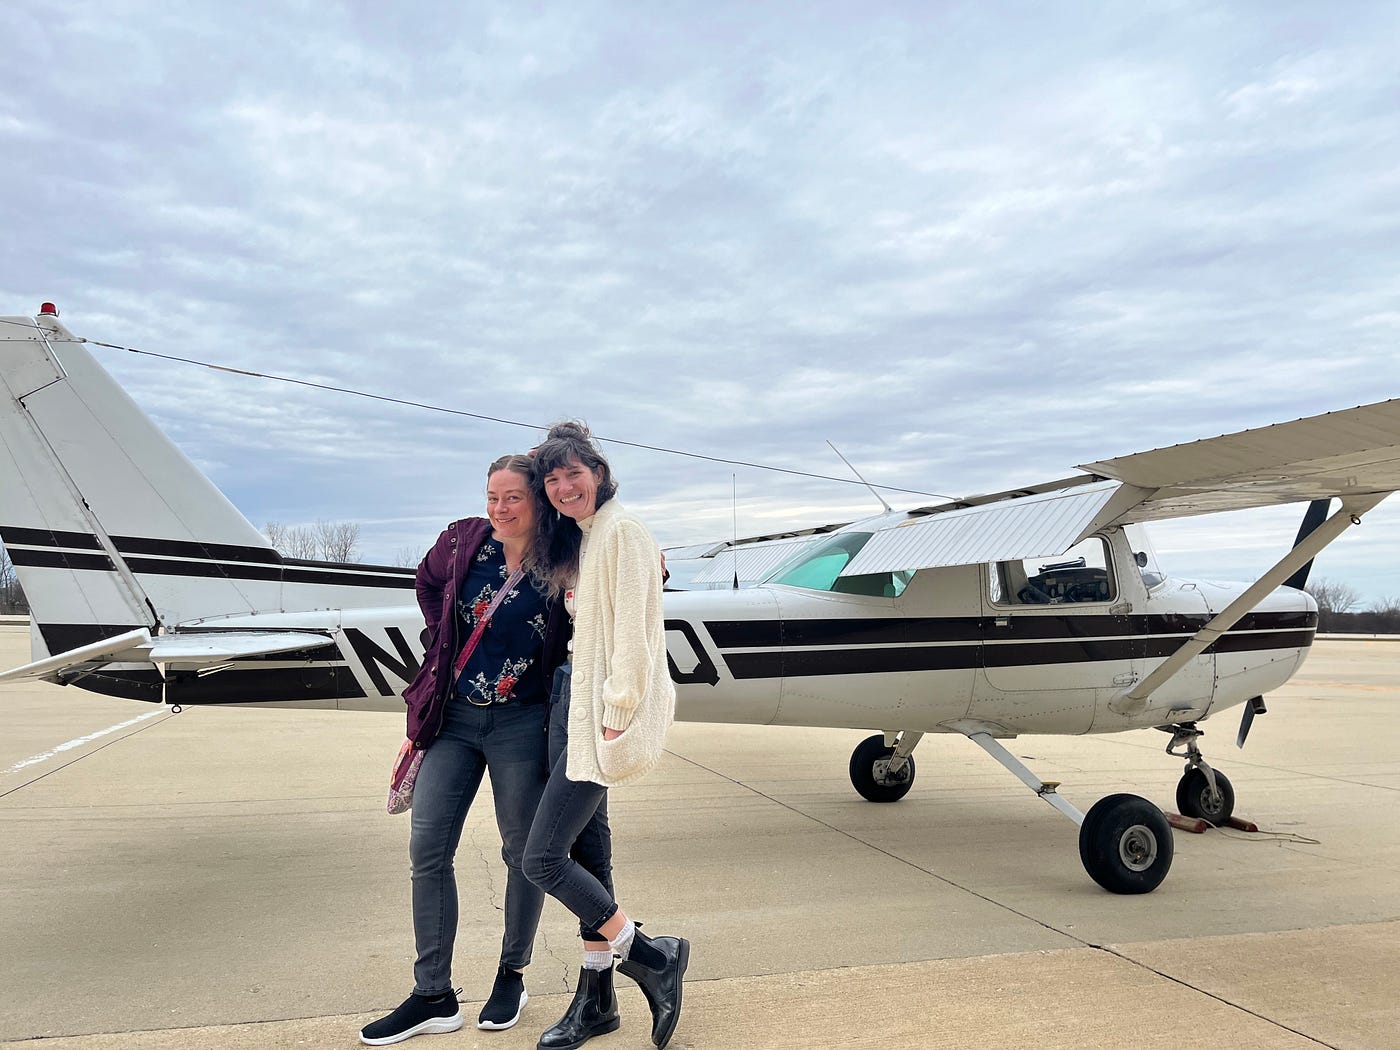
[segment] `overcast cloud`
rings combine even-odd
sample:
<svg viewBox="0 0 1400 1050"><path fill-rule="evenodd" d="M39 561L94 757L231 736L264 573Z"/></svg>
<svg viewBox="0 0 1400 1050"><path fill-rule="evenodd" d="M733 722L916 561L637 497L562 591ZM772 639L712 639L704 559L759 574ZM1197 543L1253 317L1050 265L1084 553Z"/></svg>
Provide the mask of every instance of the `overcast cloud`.
<svg viewBox="0 0 1400 1050"><path fill-rule="evenodd" d="M77 335L534 423L581 415L603 436L841 475L828 438L876 482L954 496L1066 476L1080 463L1400 395L1400 7L1383 3L884 4L162 3L11 2L2 17L9 44L0 90L0 313L24 314L53 299ZM427 545L449 518L480 511L484 464L533 443L538 433L100 350L101 359L255 523L357 519L369 560ZM728 536L734 486L741 533L838 520L876 509L863 489L612 446L624 497L668 544ZM1238 579L1263 570L1291 542L1302 508L1155 526L1162 562L1176 574ZM1352 583L1369 600L1400 593L1400 507L1388 506L1326 553L1316 572Z"/></svg>

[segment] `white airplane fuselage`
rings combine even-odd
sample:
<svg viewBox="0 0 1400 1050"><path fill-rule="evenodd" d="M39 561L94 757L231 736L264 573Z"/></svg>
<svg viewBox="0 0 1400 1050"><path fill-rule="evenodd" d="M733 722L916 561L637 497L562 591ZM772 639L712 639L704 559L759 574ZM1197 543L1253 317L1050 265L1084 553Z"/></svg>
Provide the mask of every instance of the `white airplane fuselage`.
<svg viewBox="0 0 1400 1050"><path fill-rule="evenodd" d="M1281 686L1299 668L1313 640L1317 609L1308 594L1284 587L1153 695L1145 709L1126 716L1108 707L1245 588L1168 578L1147 588L1121 528L1101 533L1118 568L1113 602L1004 607L992 600L986 565L920 570L897 598L816 591L779 584L723 591L672 591L665 596L668 653L682 721L966 733L974 724L996 735L1102 733L1203 719ZM331 644L315 652L234 662L216 674L171 676L162 698L172 703L241 703L402 710L399 695L421 662L423 619L416 605L364 606L365 588L315 585L332 609L206 617L179 626L180 631L302 630L325 633ZM151 669L115 666L80 684L121 695L159 699ZM266 590L267 605L275 609L299 583L248 580L242 587ZM412 588L406 570L378 570L377 585ZM354 578L374 570L326 567L305 571ZM50 648L84 639L51 639Z"/></svg>

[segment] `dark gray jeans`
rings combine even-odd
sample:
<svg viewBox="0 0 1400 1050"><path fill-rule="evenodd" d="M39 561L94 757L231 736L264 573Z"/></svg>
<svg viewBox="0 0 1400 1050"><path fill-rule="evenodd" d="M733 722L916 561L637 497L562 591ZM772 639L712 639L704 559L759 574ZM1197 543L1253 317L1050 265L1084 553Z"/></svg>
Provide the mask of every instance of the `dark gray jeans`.
<svg viewBox="0 0 1400 1050"><path fill-rule="evenodd" d="M529 879L567 906L580 920L580 937L587 941L607 941L597 929L617 912L612 875L612 844L607 812L607 789L595 783L570 781L566 774L571 664L565 664L555 672L549 723L550 775L525 847L524 872Z"/></svg>
<svg viewBox="0 0 1400 1050"><path fill-rule="evenodd" d="M500 962L517 971L528 966L545 894L523 874L522 863L527 837L548 775L545 705L508 704L476 707L461 699L450 700L441 733L426 751L415 787L411 820L412 903L417 957L414 970L416 994L432 996L452 991L451 965L458 920L458 901L454 861L466 816L485 772L489 772L507 876L504 904L505 925Z"/></svg>

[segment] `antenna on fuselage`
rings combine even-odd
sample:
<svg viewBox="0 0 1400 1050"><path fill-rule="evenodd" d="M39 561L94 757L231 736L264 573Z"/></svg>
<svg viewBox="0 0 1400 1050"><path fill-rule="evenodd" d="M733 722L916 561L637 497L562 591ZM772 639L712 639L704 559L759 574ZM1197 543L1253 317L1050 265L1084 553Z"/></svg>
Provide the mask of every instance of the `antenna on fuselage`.
<svg viewBox="0 0 1400 1050"><path fill-rule="evenodd" d="M883 507L884 511L889 512L893 509L874 487L860 473L830 440L826 442L858 479L863 484L867 487Z"/></svg>
<svg viewBox="0 0 1400 1050"><path fill-rule="evenodd" d="M737 549L738 539L737 514L737 474L731 474L732 489L733 543L731 548L733 556L733 589L740 589L738 570L738 553Z"/></svg>

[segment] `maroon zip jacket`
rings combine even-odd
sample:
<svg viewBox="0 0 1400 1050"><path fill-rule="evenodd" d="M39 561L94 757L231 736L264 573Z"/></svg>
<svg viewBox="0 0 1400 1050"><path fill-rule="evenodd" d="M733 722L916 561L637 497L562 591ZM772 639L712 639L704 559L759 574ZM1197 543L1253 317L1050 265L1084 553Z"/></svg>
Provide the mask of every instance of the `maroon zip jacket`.
<svg viewBox="0 0 1400 1050"><path fill-rule="evenodd" d="M403 694L407 709L407 737L419 751L426 748L438 735L453 682L452 665L466 638L459 638L456 601L478 550L492 533L488 519L476 517L458 520L450 524L420 563L415 580L416 595L428 629L423 665ZM551 685L555 669L567 660L568 620L562 599L550 598L547 603L546 629L543 641L542 667L546 689Z"/></svg>

